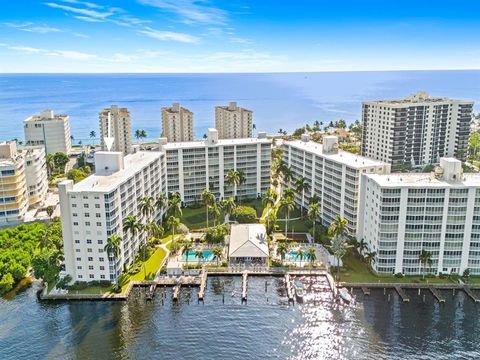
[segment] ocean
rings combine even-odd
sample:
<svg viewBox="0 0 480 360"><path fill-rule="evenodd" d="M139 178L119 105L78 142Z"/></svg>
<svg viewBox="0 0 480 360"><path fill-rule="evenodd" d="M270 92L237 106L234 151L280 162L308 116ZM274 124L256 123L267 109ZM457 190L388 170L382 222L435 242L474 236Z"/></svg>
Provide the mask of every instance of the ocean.
<svg viewBox="0 0 480 360"><path fill-rule="evenodd" d="M98 133L98 114L100 110L113 104L126 107L131 111L133 129L145 129L149 140L157 139L161 132L161 108L177 101L194 112L195 138L201 138L208 128L214 126L214 106L226 104L230 101L237 101L240 106L253 110L254 122L258 131L265 131L270 134L277 133L280 128L290 131L307 123L311 124L317 120L327 123L333 120L343 119L349 123L361 118L361 103L366 100L403 97L418 91L427 91L433 95L472 100L476 102L475 111L480 113L480 71L394 71L386 72L275 73L263 74L36 74L18 74L0 75L0 140L23 139L22 120L45 109L69 115L74 143L91 141L88 134L93 130Z"/></svg>
<svg viewBox="0 0 480 360"><path fill-rule="evenodd" d="M440 305L428 291L406 290L411 302L403 303L394 290L372 290L371 296L364 296L360 290L354 292L357 302L353 305L343 305L332 301L332 296L326 281L303 279L306 294L303 303L288 304L283 278L249 276L247 304L242 304L240 297L242 277L219 277L209 276L204 303L197 303L198 288L182 287L178 303L172 302L172 288L157 288L153 301L147 303L144 289L135 289L127 302L74 302L46 303L37 301L38 284L25 290L12 300L0 299L0 360L23 359L163 359L207 360L220 359L238 360L275 359L305 360L338 359L373 360L394 359L451 360L480 358L480 343L478 339L480 328L480 307L462 292L441 291L447 302Z"/></svg>

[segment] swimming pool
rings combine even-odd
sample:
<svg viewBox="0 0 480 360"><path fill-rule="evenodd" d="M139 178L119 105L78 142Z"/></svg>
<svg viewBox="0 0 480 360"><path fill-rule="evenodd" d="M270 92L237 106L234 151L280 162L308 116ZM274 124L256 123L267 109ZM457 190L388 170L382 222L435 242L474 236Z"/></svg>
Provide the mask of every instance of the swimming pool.
<svg viewBox="0 0 480 360"><path fill-rule="evenodd" d="M302 261L306 261L306 257L305 253L304 256L302 260L298 256L298 251L291 251L285 254L285 261L298 262Z"/></svg>
<svg viewBox="0 0 480 360"><path fill-rule="evenodd" d="M214 256L212 251L210 250L203 250L204 259L199 259L199 258L195 256L196 252L197 251L191 251L187 253L182 255L182 261L187 261L188 258L188 262L197 262L201 261L204 262L208 262L213 261Z"/></svg>

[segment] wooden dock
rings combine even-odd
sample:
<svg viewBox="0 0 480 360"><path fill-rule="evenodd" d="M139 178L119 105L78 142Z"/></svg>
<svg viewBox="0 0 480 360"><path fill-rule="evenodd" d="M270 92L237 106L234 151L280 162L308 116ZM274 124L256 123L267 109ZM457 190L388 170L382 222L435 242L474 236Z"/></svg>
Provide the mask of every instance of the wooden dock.
<svg viewBox="0 0 480 360"><path fill-rule="evenodd" d="M202 301L203 301L204 298L207 281L207 270L205 267L202 271L200 278L200 288L198 294L198 299Z"/></svg>
<svg viewBox="0 0 480 360"><path fill-rule="evenodd" d="M396 285L395 288L396 291L404 303L405 302L409 302L410 300L410 299L404 290L403 288L398 285Z"/></svg>
<svg viewBox="0 0 480 360"><path fill-rule="evenodd" d="M248 283L248 273L246 270L243 274L242 281L242 301L247 301Z"/></svg>
<svg viewBox="0 0 480 360"><path fill-rule="evenodd" d="M472 290L469 286L465 285L464 284L463 289L468 296L476 303L480 302L480 300Z"/></svg>
<svg viewBox="0 0 480 360"><path fill-rule="evenodd" d="M291 282L290 274L286 273L284 277L285 281L285 284L287 292L287 296L289 301L294 301L294 294Z"/></svg>
<svg viewBox="0 0 480 360"><path fill-rule="evenodd" d="M363 287L361 288L364 295L365 296L371 295L370 294L370 289L366 287Z"/></svg>
<svg viewBox="0 0 480 360"><path fill-rule="evenodd" d="M438 289L432 286L430 286L429 289L432 294L436 299L439 303L445 303L446 301L444 297L442 295Z"/></svg>
<svg viewBox="0 0 480 360"><path fill-rule="evenodd" d="M178 284L174 286L173 291L173 299L174 301L178 301L179 294L180 292L181 284Z"/></svg>
<svg viewBox="0 0 480 360"><path fill-rule="evenodd" d="M334 279L331 274L327 273L325 273L326 277L332 292L334 298L337 298L338 294L338 290Z"/></svg>

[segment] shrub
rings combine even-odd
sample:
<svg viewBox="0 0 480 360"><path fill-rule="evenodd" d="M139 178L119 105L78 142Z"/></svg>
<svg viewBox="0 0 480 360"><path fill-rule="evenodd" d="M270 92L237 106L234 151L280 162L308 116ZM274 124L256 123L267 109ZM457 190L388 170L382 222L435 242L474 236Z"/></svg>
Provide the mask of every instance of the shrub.
<svg viewBox="0 0 480 360"><path fill-rule="evenodd" d="M404 274L399 272L400 273L396 273L395 276L397 278L403 278L404 276Z"/></svg>
<svg viewBox="0 0 480 360"><path fill-rule="evenodd" d="M189 233L189 229L185 224L181 223L178 227L177 229L177 233L179 234L183 234L185 235Z"/></svg>
<svg viewBox="0 0 480 360"><path fill-rule="evenodd" d="M217 227L207 228L205 238L208 244L214 244L223 243L226 235L227 235L228 231L228 226L224 224L220 225L215 226Z"/></svg>
<svg viewBox="0 0 480 360"><path fill-rule="evenodd" d="M257 214L255 208L248 206L238 206L235 210L233 215L234 219L240 223L253 223L257 222Z"/></svg>

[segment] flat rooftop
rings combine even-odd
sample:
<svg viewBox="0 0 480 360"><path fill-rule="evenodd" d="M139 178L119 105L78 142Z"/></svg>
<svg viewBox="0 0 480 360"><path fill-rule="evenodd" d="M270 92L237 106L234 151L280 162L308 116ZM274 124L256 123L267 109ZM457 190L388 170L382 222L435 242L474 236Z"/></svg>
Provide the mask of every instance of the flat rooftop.
<svg viewBox="0 0 480 360"><path fill-rule="evenodd" d="M398 105L405 105L425 103L442 103L459 102L469 104L473 104L472 101L465 100L451 99L447 97L439 97L431 96L427 93L423 92L418 92L420 93L413 94L404 98L398 99L391 99L377 100L365 101L364 104L378 104L393 105L391 106Z"/></svg>
<svg viewBox="0 0 480 360"><path fill-rule="evenodd" d="M61 114L56 114L52 117L44 117L40 115L34 115L29 117L24 120L24 122L41 121L64 121L69 119L69 115Z"/></svg>
<svg viewBox="0 0 480 360"><path fill-rule="evenodd" d="M366 174L367 178L374 181L381 186L386 187L429 187L434 188L457 187L465 187L480 186L480 173L468 173L463 175L461 180L453 181L448 181L441 178L437 178L431 173L395 173L386 175L382 174Z"/></svg>
<svg viewBox="0 0 480 360"><path fill-rule="evenodd" d="M123 170L118 171L110 175L101 175L93 174L73 186L72 192L81 192L85 191L92 192L108 192L113 190L132 177L138 172L151 163L157 160L164 153L160 152L146 151L142 151L134 154L129 154L124 157L124 166Z"/></svg>
<svg viewBox="0 0 480 360"><path fill-rule="evenodd" d="M257 139L259 138L239 138L235 139L219 139L217 143L213 144L208 143L208 141L204 140L197 141L183 142L173 142L163 145L163 150L170 150L188 148L201 148L207 146L213 147L214 146L242 145L245 145L263 143L269 144L273 141L267 138Z"/></svg>
<svg viewBox="0 0 480 360"><path fill-rule="evenodd" d="M309 140L311 141L292 140L294 141L286 141L282 144L291 146L295 148L303 150L307 152L330 160L336 162L344 164L349 166L355 168L359 169L371 166L388 166L389 164L384 162L364 157L363 156L344 151L339 149L337 153L323 153L323 145L319 143Z"/></svg>

